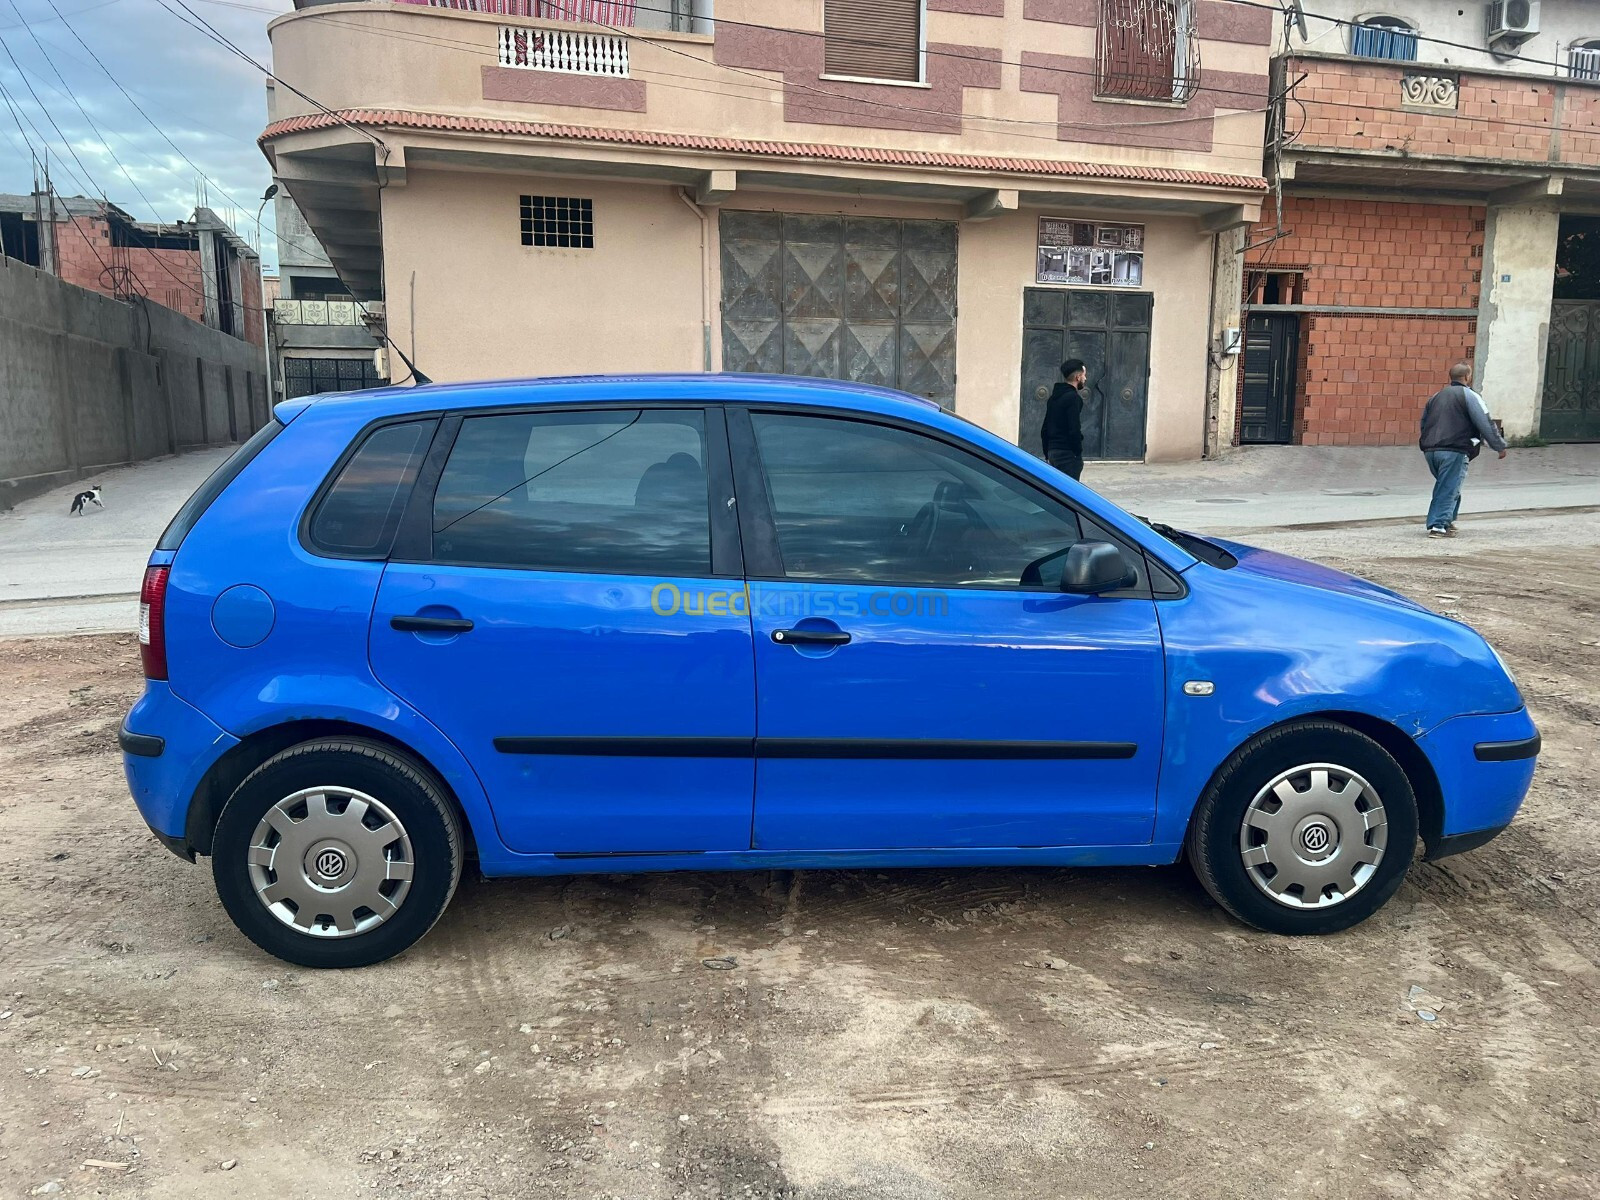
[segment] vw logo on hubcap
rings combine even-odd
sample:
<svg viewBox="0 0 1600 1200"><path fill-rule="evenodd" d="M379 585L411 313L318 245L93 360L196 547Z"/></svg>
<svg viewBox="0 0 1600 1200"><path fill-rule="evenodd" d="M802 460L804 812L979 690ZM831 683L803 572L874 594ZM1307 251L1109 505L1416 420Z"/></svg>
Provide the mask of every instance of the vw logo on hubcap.
<svg viewBox="0 0 1600 1200"><path fill-rule="evenodd" d="M315 866L318 873L327 879L335 879L344 873L346 865L345 856L340 852L333 849L325 849L316 857Z"/></svg>
<svg viewBox="0 0 1600 1200"><path fill-rule="evenodd" d="M1317 822L1306 827L1302 834L1302 841L1305 848L1310 852L1319 854L1328 848L1330 841L1330 834L1328 828L1324 825Z"/></svg>

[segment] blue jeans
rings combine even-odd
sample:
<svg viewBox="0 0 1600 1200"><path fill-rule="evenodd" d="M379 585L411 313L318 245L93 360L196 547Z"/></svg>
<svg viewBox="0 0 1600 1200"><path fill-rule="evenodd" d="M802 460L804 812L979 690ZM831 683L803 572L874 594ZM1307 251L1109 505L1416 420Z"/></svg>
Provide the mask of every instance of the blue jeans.
<svg viewBox="0 0 1600 1200"><path fill-rule="evenodd" d="M1461 491L1467 472L1469 460L1465 453L1446 450L1430 450L1423 453L1435 481L1426 522L1427 528L1447 528L1454 525L1459 511Z"/></svg>

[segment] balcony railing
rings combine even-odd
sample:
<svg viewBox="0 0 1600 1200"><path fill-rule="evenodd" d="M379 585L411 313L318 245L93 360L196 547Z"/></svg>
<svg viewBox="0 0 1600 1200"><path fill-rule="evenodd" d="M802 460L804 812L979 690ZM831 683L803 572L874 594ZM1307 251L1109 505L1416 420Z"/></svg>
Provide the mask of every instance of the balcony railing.
<svg viewBox="0 0 1600 1200"><path fill-rule="evenodd" d="M486 14L568 22L647 32L692 32L695 17L693 0L646 0L642 8L636 0L400 0L400 2Z"/></svg>
<svg viewBox="0 0 1600 1200"><path fill-rule="evenodd" d="M1572 48L1569 53L1568 73L1571 78L1585 81L1600 82L1600 48Z"/></svg>
<svg viewBox="0 0 1600 1200"><path fill-rule="evenodd" d="M627 38L606 34L572 31L500 26L497 55L501 66L524 69L596 76L626 77L630 74Z"/></svg>
<svg viewBox="0 0 1600 1200"><path fill-rule="evenodd" d="M275 322L279 324L341 326L362 326L361 315L362 307L356 300L299 300L279 298L274 301L272 308Z"/></svg>

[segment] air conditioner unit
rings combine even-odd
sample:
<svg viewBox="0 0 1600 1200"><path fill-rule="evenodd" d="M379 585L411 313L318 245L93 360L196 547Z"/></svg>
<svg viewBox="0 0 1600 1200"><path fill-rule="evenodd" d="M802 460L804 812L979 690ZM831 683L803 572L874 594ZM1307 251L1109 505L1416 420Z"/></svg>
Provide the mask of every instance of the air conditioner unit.
<svg viewBox="0 0 1600 1200"><path fill-rule="evenodd" d="M1486 38L1491 47L1502 44L1519 45L1539 32L1540 0L1493 0L1486 7Z"/></svg>

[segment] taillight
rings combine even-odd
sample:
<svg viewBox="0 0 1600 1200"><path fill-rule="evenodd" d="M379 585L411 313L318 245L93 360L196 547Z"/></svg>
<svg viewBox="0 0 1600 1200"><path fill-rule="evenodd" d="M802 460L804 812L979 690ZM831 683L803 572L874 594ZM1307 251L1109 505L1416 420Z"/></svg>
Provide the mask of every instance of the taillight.
<svg viewBox="0 0 1600 1200"><path fill-rule="evenodd" d="M165 604L170 568L166 566L147 567L141 588L138 631L144 675L148 680L167 680L168 674L165 629Z"/></svg>

